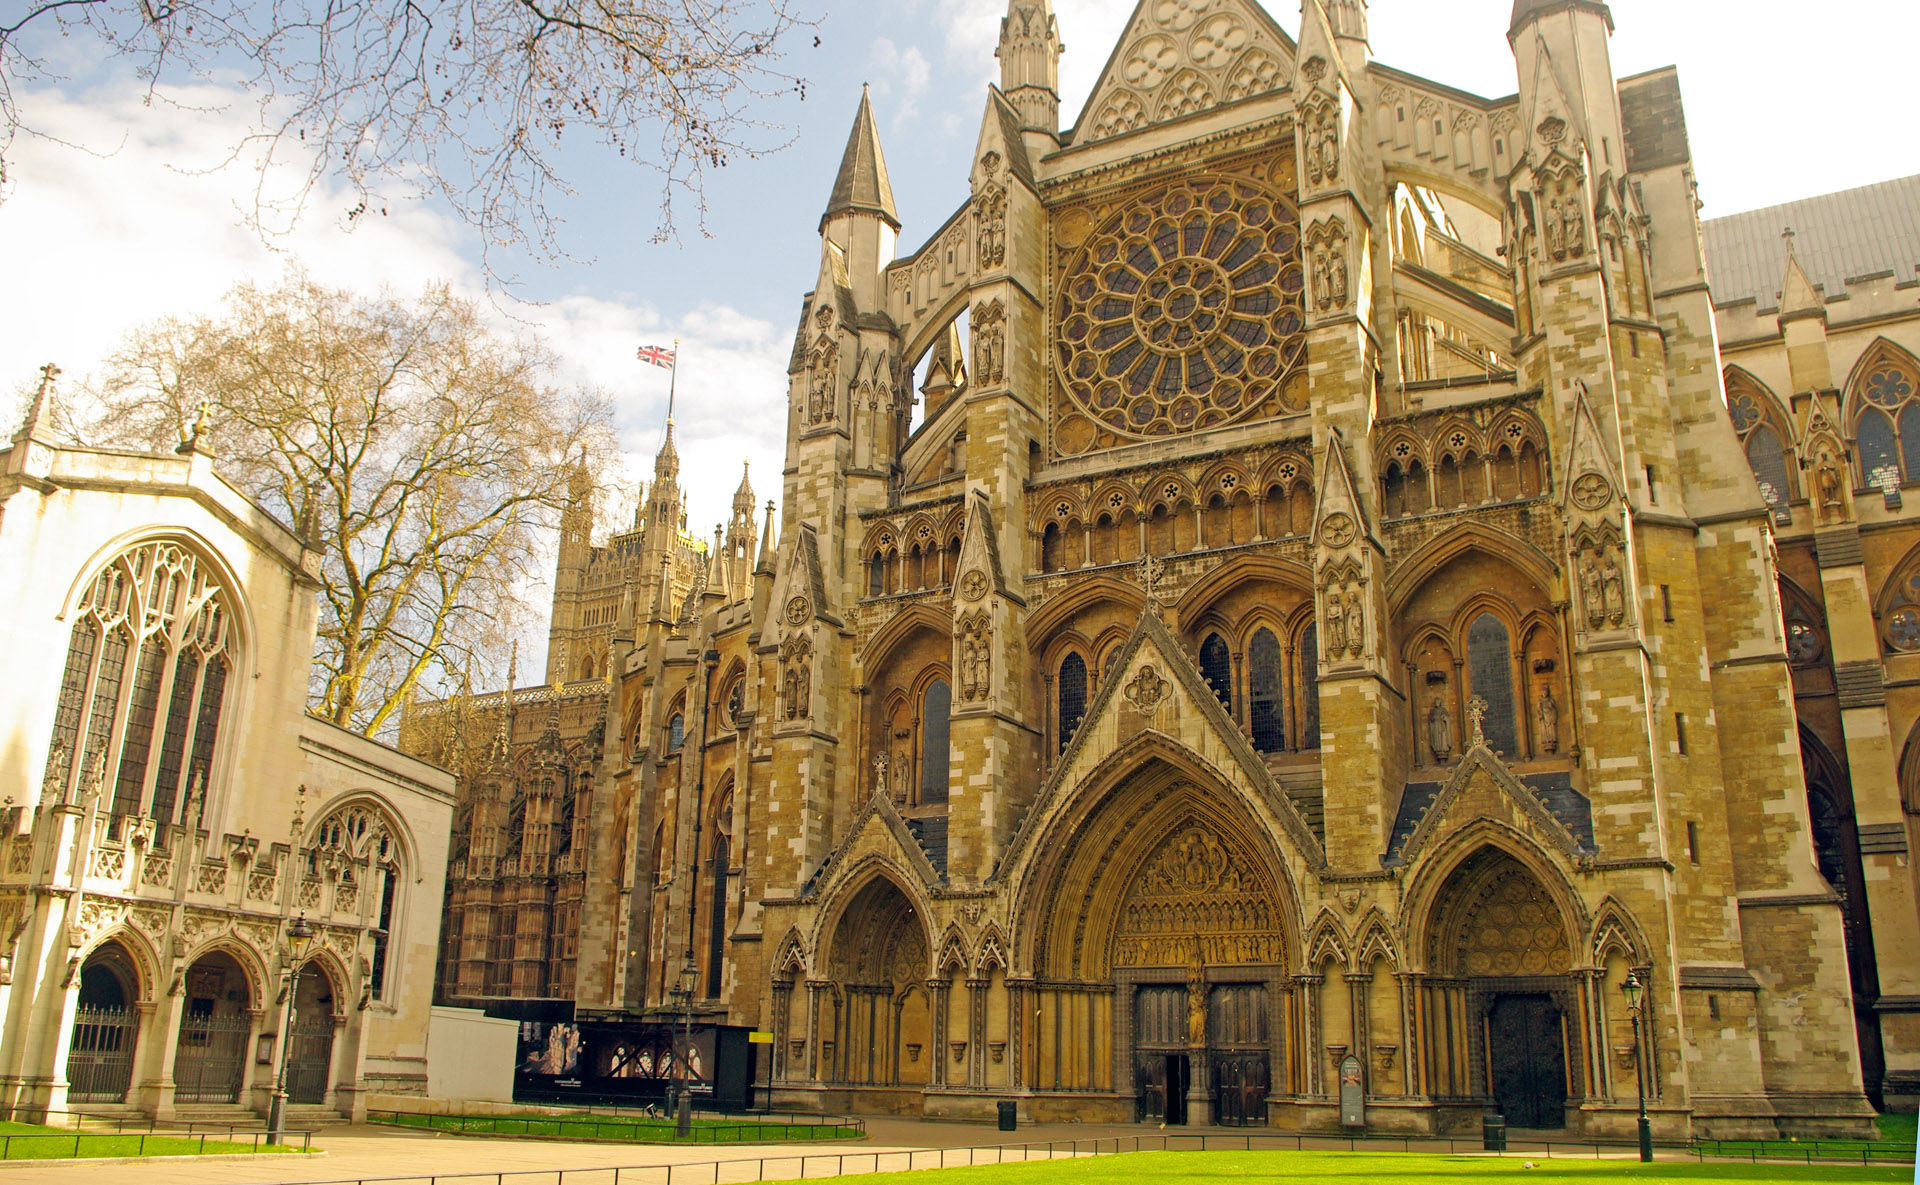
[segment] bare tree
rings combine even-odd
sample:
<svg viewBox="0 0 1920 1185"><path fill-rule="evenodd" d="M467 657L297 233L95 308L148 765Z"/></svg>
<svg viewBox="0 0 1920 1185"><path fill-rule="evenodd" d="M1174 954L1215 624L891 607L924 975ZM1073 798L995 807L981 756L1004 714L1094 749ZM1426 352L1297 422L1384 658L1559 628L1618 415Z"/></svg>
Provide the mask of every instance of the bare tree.
<svg viewBox="0 0 1920 1185"><path fill-rule="evenodd" d="M527 591L540 580L546 533L614 455L611 404L596 393L561 394L541 385L549 357L537 344L488 332L474 307L438 287L414 300L358 297L295 277L275 289L236 288L222 317L159 321L133 334L91 385L89 442L156 447L208 432L222 473L302 532L322 552L320 625L310 697L314 712L368 735L391 734L408 699L421 690L443 694L497 664L528 612Z"/></svg>
<svg viewBox="0 0 1920 1185"><path fill-rule="evenodd" d="M46 49L54 37L91 39L110 58L126 59L159 100L173 83L214 82L256 104L251 133L233 151L259 169L248 220L268 236L290 229L323 179L336 178L353 191L348 222L382 210L393 196L435 195L478 231L490 254L498 246L523 247L541 261L565 257L549 202L571 189L557 167L561 141L568 132L590 137L661 180L661 210L656 236L672 235L683 200L692 202L704 230L706 173L785 145L782 130L749 113L754 101L806 90L804 81L780 70L782 40L808 22L788 0L24 0L0 31L0 182L15 134L36 132L30 111L23 108L23 85L58 79ZM291 164L300 180L282 193L269 183L277 164Z"/></svg>

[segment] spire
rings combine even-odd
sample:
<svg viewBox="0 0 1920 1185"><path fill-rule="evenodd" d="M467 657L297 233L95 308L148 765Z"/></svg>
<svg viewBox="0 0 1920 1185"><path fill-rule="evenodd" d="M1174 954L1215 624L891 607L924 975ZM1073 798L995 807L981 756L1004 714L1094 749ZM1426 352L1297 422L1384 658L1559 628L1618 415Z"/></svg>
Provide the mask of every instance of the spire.
<svg viewBox="0 0 1920 1185"><path fill-rule="evenodd" d="M1334 34L1342 40L1356 40L1364 43L1368 41L1367 12L1367 0L1328 0L1327 11Z"/></svg>
<svg viewBox="0 0 1920 1185"><path fill-rule="evenodd" d="M868 92L863 85L863 94L827 208L822 219L822 229L836 215L862 210L876 213L897 232L900 224Z"/></svg>
<svg viewBox="0 0 1920 1185"><path fill-rule="evenodd" d="M725 528L724 524L716 523L711 549L709 551L705 592L709 595L722 596L729 592L726 569L724 565L727 552L724 542Z"/></svg>
<svg viewBox="0 0 1920 1185"><path fill-rule="evenodd" d="M749 478L750 462L743 462L743 477L734 495L733 508L736 516L750 516L755 499Z"/></svg>
<svg viewBox="0 0 1920 1185"><path fill-rule="evenodd" d="M1059 131L1059 104L1058 87L1059 59L1064 47L1059 37L1056 18L1049 0L1009 0L1007 13L1002 22L1000 41L995 53L1001 64L1001 89L1020 115L1023 128L1052 133Z"/></svg>
<svg viewBox="0 0 1920 1185"><path fill-rule="evenodd" d="M776 551L774 513L775 504L771 499L766 503L765 522L761 537L759 555L756 564L756 571L763 571L770 574L774 571L776 560Z"/></svg>
<svg viewBox="0 0 1920 1185"><path fill-rule="evenodd" d="M674 439L674 418L670 415L667 420L662 445L656 456L656 491L662 482L672 483L677 478L679 467L677 450Z"/></svg>
<svg viewBox="0 0 1920 1185"><path fill-rule="evenodd" d="M510 646L510 660L506 686L501 702L497 731L489 756L491 765L498 770L506 767L511 749L510 732L513 706L514 686L517 675L517 640Z"/></svg>
<svg viewBox="0 0 1920 1185"><path fill-rule="evenodd" d="M1789 227L1782 233L1786 251L1786 265L1779 302L1779 312L1783 315L1825 313L1824 302L1797 256L1795 245L1796 233Z"/></svg>
<svg viewBox="0 0 1920 1185"><path fill-rule="evenodd" d="M62 372L56 364L49 362L40 369L40 381L27 413L20 428L13 437L14 442L26 441L46 431L46 421L55 381Z"/></svg>

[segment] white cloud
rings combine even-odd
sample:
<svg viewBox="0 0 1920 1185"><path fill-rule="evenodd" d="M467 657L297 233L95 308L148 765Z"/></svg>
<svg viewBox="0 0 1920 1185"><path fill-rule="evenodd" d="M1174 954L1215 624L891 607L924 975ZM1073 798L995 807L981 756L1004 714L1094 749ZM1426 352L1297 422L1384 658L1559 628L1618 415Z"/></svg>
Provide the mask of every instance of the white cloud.
<svg viewBox="0 0 1920 1185"><path fill-rule="evenodd" d="M909 44L903 48L886 36L874 39L868 58L868 64L874 75L870 83L883 99L891 100L892 115L891 126L896 130L906 125L917 113L919 100L926 90L931 78L931 65L918 46Z"/></svg>

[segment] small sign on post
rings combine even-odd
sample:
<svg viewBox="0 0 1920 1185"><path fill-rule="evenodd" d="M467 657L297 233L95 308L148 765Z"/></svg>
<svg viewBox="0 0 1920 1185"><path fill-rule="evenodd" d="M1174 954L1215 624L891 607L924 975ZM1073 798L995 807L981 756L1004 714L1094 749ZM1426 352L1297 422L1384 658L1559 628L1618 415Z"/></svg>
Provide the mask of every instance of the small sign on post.
<svg viewBox="0 0 1920 1185"><path fill-rule="evenodd" d="M748 1044L773 1044L774 1038L773 1033L764 1031L749 1031L748 1036Z"/></svg>
<svg viewBox="0 0 1920 1185"><path fill-rule="evenodd" d="M1339 1081L1341 1121L1343 1127L1364 1128L1366 1124L1362 1064L1356 1056L1348 1055L1341 1064Z"/></svg>

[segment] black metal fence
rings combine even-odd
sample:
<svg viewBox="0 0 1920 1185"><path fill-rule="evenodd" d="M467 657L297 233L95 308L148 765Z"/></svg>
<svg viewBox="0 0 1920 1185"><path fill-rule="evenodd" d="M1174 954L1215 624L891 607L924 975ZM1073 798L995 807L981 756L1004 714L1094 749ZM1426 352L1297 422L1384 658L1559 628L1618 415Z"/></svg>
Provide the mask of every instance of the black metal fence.
<svg viewBox="0 0 1920 1185"><path fill-rule="evenodd" d="M45 1109L22 1103L11 1106L0 1106L0 1121L68 1129L83 1135L122 1134L148 1134L157 1136L202 1137L235 1141L263 1134L263 1124L257 1119L246 1122L159 1120L140 1114L106 1114ZM309 1147L314 1130L286 1131L287 1142ZM72 1139L72 1135L57 1133L46 1138ZM43 1133L22 1133L13 1138L24 1138Z"/></svg>
<svg viewBox="0 0 1920 1185"><path fill-rule="evenodd" d="M685 1142L673 1135L673 1115L652 1109L588 1108L585 1114L543 1114L459 1115L379 1110L367 1111L369 1123L451 1133L616 1142L768 1143L855 1138L865 1134L865 1122L857 1117L761 1113L756 1117L701 1111ZM793 1129L805 1129L805 1134L795 1135Z"/></svg>
<svg viewBox="0 0 1920 1185"><path fill-rule="evenodd" d="M137 1015L130 1009L81 1007L76 1011L68 1060L69 1098L78 1103L121 1103L130 1085L139 1024Z"/></svg>
<svg viewBox="0 0 1920 1185"><path fill-rule="evenodd" d="M897 1151L784 1152L689 1163L586 1168L332 1179L304 1182L300 1185L747 1185L751 1183L1104 1156L1153 1151L1293 1151L1482 1153L1481 1139L1288 1136L1274 1134L1154 1133L1148 1134ZM1515 1140L1502 1153L1485 1153L1511 1159L1637 1159L1637 1144ZM1662 1149L1670 1159L1719 1160L1715 1154L1690 1145ZM1913 1164L1910 1148L1903 1158L1872 1159L1868 1163ZM1744 1152L1725 1159L1769 1161L1764 1151L1753 1157ZM1802 1162L1798 1154L1779 1158L1786 1163ZM1852 1163L1835 1159L1823 1163Z"/></svg>
<svg viewBox="0 0 1920 1185"><path fill-rule="evenodd" d="M155 1155L184 1156L208 1155L207 1142L213 1141L212 1155L278 1152L287 1145L310 1149L312 1132L285 1133L283 1145L269 1144L269 1132L189 1132L162 1130L128 1132L80 1130L69 1133L0 1133L0 1160L22 1159L121 1158Z"/></svg>

